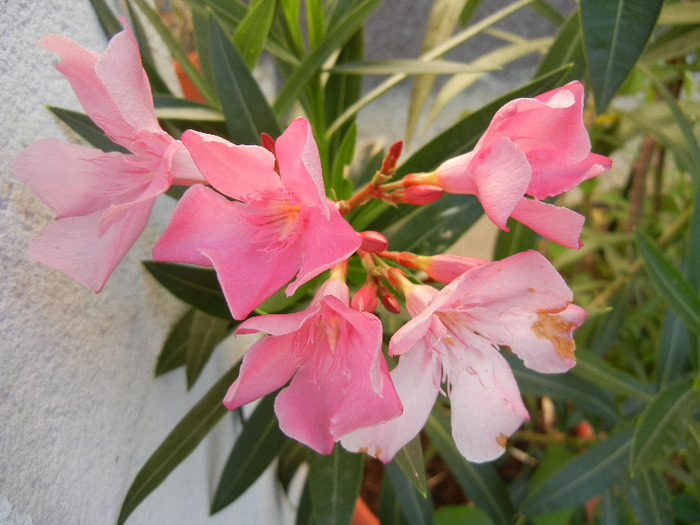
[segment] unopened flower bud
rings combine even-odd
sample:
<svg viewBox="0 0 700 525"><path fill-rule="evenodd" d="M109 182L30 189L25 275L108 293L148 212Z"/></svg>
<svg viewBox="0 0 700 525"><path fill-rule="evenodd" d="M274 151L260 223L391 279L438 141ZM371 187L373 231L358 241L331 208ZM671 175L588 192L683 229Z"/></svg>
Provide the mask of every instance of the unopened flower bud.
<svg viewBox="0 0 700 525"><path fill-rule="evenodd" d="M400 156L402 149L402 141L397 141L390 147L384 160L380 171L383 174L387 174L391 173L395 169L397 161Z"/></svg>
<svg viewBox="0 0 700 525"><path fill-rule="evenodd" d="M415 173L406 175L401 181L404 188L408 188L413 186L422 185L439 185L439 180L435 172L431 172L427 173L423 172L421 173Z"/></svg>
<svg viewBox="0 0 700 525"><path fill-rule="evenodd" d="M263 147L275 155L275 140L268 134L262 131L260 140L262 148Z"/></svg>
<svg viewBox="0 0 700 525"><path fill-rule="evenodd" d="M442 197L444 191L440 186L421 184L394 191L391 195L392 201L396 203L404 203L414 205L422 205L431 203Z"/></svg>
<svg viewBox="0 0 700 525"><path fill-rule="evenodd" d="M375 283L366 283L354 294L351 303L352 308L356 310L369 313L373 313L376 309L378 305L378 301Z"/></svg>
<svg viewBox="0 0 700 525"><path fill-rule="evenodd" d="M388 240L382 233L375 231L364 231L360 233L362 240L361 249L369 253L377 253L385 250L388 246Z"/></svg>
<svg viewBox="0 0 700 525"><path fill-rule="evenodd" d="M385 287L381 286L378 291L379 293L380 299L384 307L390 312L398 315L401 311L401 307L399 302L393 294Z"/></svg>
<svg viewBox="0 0 700 525"><path fill-rule="evenodd" d="M489 262L482 259L449 254L441 254L432 257L428 257L428 265L421 268L435 281L442 283L447 284L465 272L475 267L480 266Z"/></svg>

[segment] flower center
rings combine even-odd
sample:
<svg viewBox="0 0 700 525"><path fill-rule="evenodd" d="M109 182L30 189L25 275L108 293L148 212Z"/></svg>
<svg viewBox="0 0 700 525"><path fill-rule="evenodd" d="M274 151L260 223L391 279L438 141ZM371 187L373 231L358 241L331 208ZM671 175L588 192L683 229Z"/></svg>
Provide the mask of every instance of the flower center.
<svg viewBox="0 0 700 525"><path fill-rule="evenodd" d="M254 232L253 237L261 250L273 252L281 251L295 242L300 223L299 218L301 206L296 204L292 204L288 199L275 196L270 198L262 197L247 203L245 217Z"/></svg>

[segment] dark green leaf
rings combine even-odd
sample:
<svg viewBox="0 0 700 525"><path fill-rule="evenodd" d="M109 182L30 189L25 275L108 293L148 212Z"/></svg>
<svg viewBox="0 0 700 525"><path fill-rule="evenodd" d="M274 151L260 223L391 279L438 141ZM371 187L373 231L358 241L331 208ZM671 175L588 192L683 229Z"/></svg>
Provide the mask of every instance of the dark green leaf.
<svg viewBox="0 0 700 525"><path fill-rule="evenodd" d="M442 458L449 466L452 473L468 497L475 505L489 514L495 524L502 525L513 524L515 512L505 486L493 466L489 464L474 464L466 461L454 444L451 434L449 417L440 406L436 406L424 428L431 442Z"/></svg>
<svg viewBox="0 0 700 525"><path fill-rule="evenodd" d="M314 519L318 525L337 525L350 524L359 492L363 470L364 455L347 453L340 445L336 445L331 455L323 455L309 451L309 481Z"/></svg>
<svg viewBox="0 0 700 525"><path fill-rule="evenodd" d="M147 33L144 29L143 24L130 3L127 3L127 7L132 30L137 41L142 61L143 67L147 74L151 89L155 93L159 93L172 94L169 88L154 65L156 61L151 50L151 46L148 41Z"/></svg>
<svg viewBox="0 0 700 525"><path fill-rule="evenodd" d="M233 37L233 41L248 67L251 71L255 67L261 55L270 30L274 14L276 0L260 0L251 4L249 11L239 25Z"/></svg>
<svg viewBox="0 0 700 525"><path fill-rule="evenodd" d="M286 493L289 489L291 482L301 465L306 461L307 455L307 450L305 446L298 442L293 440L287 440L279 456L277 468L277 477Z"/></svg>
<svg viewBox="0 0 700 525"><path fill-rule="evenodd" d="M700 424L696 421L690 421L688 427L688 434L686 442L687 454L687 465L694 484L698 500L700 503Z"/></svg>
<svg viewBox="0 0 700 525"><path fill-rule="evenodd" d="M312 77L319 73L324 63L334 52L340 48L355 34L366 19L380 4L382 0L364 0L360 5L342 17L338 24L328 31L320 43L305 59L302 63L287 80L284 87L279 94L273 106L275 114L282 115L287 112L293 103Z"/></svg>
<svg viewBox="0 0 700 525"><path fill-rule="evenodd" d="M112 11L105 0L90 0L104 33L107 38L111 38L115 34L122 31L123 27L119 20Z"/></svg>
<svg viewBox="0 0 700 525"><path fill-rule="evenodd" d="M628 489L628 497L631 505L641 525L671 525L675 523L671 506L671 498L668 485L663 475L652 469L647 469L635 474Z"/></svg>
<svg viewBox="0 0 700 525"><path fill-rule="evenodd" d="M128 153L127 150L111 141L97 125L86 115L82 113L66 109L50 106L46 108L67 125L81 137L94 146L106 152L110 152L115 151L124 153Z"/></svg>
<svg viewBox="0 0 700 525"><path fill-rule="evenodd" d="M379 498L379 509L378 518L381 525L410 525L408 520L402 509L401 504L389 480L389 477L385 475L382 480Z"/></svg>
<svg viewBox="0 0 700 525"><path fill-rule="evenodd" d="M393 460L419 492L425 497L427 490L427 486L425 466L420 436L418 435L396 453Z"/></svg>
<svg viewBox="0 0 700 525"><path fill-rule="evenodd" d="M693 288L663 252L657 247L645 236L641 232L637 232L636 238L638 247L648 273L650 277L670 306L685 323L688 328L696 334L700 335L700 299Z"/></svg>
<svg viewBox="0 0 700 525"><path fill-rule="evenodd" d="M470 505L451 505L443 506L436 510L434 514L434 525L493 525L493 522L485 512L478 508Z"/></svg>
<svg viewBox="0 0 700 525"><path fill-rule="evenodd" d="M183 316L172 328L162 348L157 361L155 371L155 376L159 376L186 364L187 348L187 340L195 309L191 307Z"/></svg>
<svg viewBox="0 0 700 525"><path fill-rule="evenodd" d="M352 164L355 151L357 128L354 122L348 130L341 143L335 156L330 180L326 187L330 189L331 195L340 200L348 199L352 195L353 185L351 181L346 177L346 167Z"/></svg>
<svg viewBox="0 0 700 525"><path fill-rule="evenodd" d="M571 68L566 71L566 75L561 78L559 83L563 84L573 80L583 78L586 68L586 64L580 28L580 20L579 9L576 8L559 30L554 41L546 55L541 60L533 76L536 78L568 64L572 64Z"/></svg>
<svg viewBox="0 0 700 525"><path fill-rule="evenodd" d="M627 373L614 367L591 352L578 348L576 352L577 364L569 373L585 381L588 381L602 388L619 395L636 397L647 401L651 399L651 385L643 384Z"/></svg>
<svg viewBox="0 0 700 525"><path fill-rule="evenodd" d="M315 521L313 515L313 511L311 497L311 492L309 479L308 478L304 486L297 511L295 525L314 525Z"/></svg>
<svg viewBox="0 0 700 525"><path fill-rule="evenodd" d="M596 103L596 108L599 113L604 110L634 66L648 41L660 12L664 0L581 0L580 6L583 37Z"/></svg>
<svg viewBox="0 0 700 525"><path fill-rule="evenodd" d="M680 445L687 433L689 424L700 403L700 392L686 383L675 383L656 394L646 407L636 427L632 441L630 459L630 467L633 473L638 473L666 458Z"/></svg>
<svg viewBox="0 0 700 525"><path fill-rule="evenodd" d="M251 416L245 423L222 472L211 507L211 513L214 514L233 502L253 484L277 456L288 438L280 430L274 410L276 392L267 396L260 402Z"/></svg>
<svg viewBox="0 0 700 525"><path fill-rule="evenodd" d="M123 502L117 525L122 525L128 517L147 496L160 485L175 468L190 454L211 430L220 419L228 412L222 402L226 392L237 376L239 365L236 365L227 372L187 414L178 424L146 462L135 478Z"/></svg>
<svg viewBox="0 0 700 525"><path fill-rule="evenodd" d="M187 388L190 389L196 381L214 349L231 331L232 323L228 320L216 317L199 310L194 310L188 332L186 336L186 362Z"/></svg>
<svg viewBox="0 0 700 525"><path fill-rule="evenodd" d="M666 309L664 315L656 362L656 385L660 389L678 380L688 367L690 346L689 333L685 325L671 309Z"/></svg>
<svg viewBox="0 0 700 525"><path fill-rule="evenodd" d="M534 247L538 235L532 230L523 224L511 219L508 225L510 231L499 231L497 237L493 257L494 260L500 260L519 252L525 251Z"/></svg>
<svg viewBox="0 0 700 525"><path fill-rule="evenodd" d="M610 486L622 480L627 471L633 428L629 428L613 435L604 441L597 444L571 461L545 482L532 494L527 497L520 510L525 515L539 514L574 506L584 503L593 497L602 493Z"/></svg>
<svg viewBox="0 0 700 525"><path fill-rule="evenodd" d="M281 134L281 129L262 92L240 54L216 20L212 17L210 26L211 32L212 66L214 70L216 85L220 101L224 101L223 110L230 135L229 139L236 143L249 144L258 144L260 139L260 133L265 132L276 138Z"/></svg>
<svg viewBox="0 0 700 525"><path fill-rule="evenodd" d="M401 506L403 513L410 525L430 525L433 523L432 516L433 509L432 502L423 495L420 494L412 483L404 474L402 470L394 461L385 466L385 473L388 477L394 491Z"/></svg>
<svg viewBox="0 0 700 525"><path fill-rule="evenodd" d="M156 280L175 296L194 307L212 315L225 319L231 319L231 314L215 273L213 269L162 262L150 261L142 262L146 268Z"/></svg>

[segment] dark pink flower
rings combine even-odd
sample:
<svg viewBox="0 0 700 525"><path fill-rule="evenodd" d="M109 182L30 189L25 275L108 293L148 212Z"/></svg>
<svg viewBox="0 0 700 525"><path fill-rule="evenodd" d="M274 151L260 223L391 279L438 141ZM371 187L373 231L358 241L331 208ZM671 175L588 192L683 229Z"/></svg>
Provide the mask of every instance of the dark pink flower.
<svg viewBox="0 0 700 525"><path fill-rule="evenodd" d="M343 438L342 444L350 450L366 450L386 463L421 430L427 419L443 383L447 383L447 393L451 399L452 433L458 449L470 461L481 462L494 459L503 453L506 440L528 416L511 370L498 348L503 347L519 356L527 367L542 373L564 372L575 364L572 331L585 320L585 310L571 303L572 293L550 263L537 252L527 251L497 262L474 267L439 291L429 286L408 286L406 301L412 319L394 334L389 346L390 355L401 355L398 365L390 373L404 408L401 417L376 426L359 430Z"/></svg>
<svg viewBox="0 0 700 525"><path fill-rule="evenodd" d="M221 138L189 130L183 134L182 139L205 178L219 193L200 185L190 188L181 199L165 232L153 249L153 258L163 261L173 261L214 267L234 318L242 319L296 275L296 279L285 290L291 296L299 286L352 255L361 245L361 237L342 217L335 206L325 195L318 151L308 122L300 118L293 122L275 143L275 154L260 146L235 145ZM279 166L279 174L275 170L275 159ZM229 200L221 194L237 200Z"/></svg>
<svg viewBox="0 0 700 525"><path fill-rule="evenodd" d="M227 408L234 409L270 393L289 383L278 395L274 403L281 431L324 455L332 452L334 445L342 436L362 427L374 425L398 416L402 409L382 354L382 329L380 320L373 315L348 307L348 287L341 280L332 278L320 288L308 309L294 314L271 314L250 318L242 323L235 333L263 332L269 334L252 346L244 356L238 379L231 386L224 400Z"/></svg>
<svg viewBox="0 0 700 525"><path fill-rule="evenodd" d="M56 222L47 227L41 236L32 242L28 253L32 258L57 269L97 292L101 290L109 276L145 228L155 199L173 184L204 182L185 147L161 129L155 115L150 88L135 39L128 25L123 21L125 30L114 36L102 55L86 50L74 41L59 35L50 35L39 40L41 46L58 54L62 60L56 67L69 81L88 116L116 143L129 150L132 154L110 153L53 139L39 140L15 158L14 169L15 174L57 213Z"/></svg>

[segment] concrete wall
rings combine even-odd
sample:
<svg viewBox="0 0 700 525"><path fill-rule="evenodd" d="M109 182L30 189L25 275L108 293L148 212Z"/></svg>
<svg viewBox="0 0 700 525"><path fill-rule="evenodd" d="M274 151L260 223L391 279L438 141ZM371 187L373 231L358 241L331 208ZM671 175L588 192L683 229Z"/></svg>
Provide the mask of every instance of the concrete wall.
<svg viewBox="0 0 700 525"><path fill-rule="evenodd" d="M36 40L48 33L62 33L99 52L107 45L88 0L0 0L0 202L0 512L1 525L52 524L110 524L116 521L123 497L140 467L184 414L228 367L229 351L218 352L191 393L185 393L185 375L178 370L154 381L152 371L161 345L171 325L185 308L154 282L140 266L167 222L170 202L163 197L147 230L108 282L103 291L97 295L53 269L28 260L25 254L28 244L53 218L52 212L11 174L11 161L18 152L40 137L70 138L43 105L80 109L67 81L54 68L56 56L37 47ZM207 506L233 439L233 418L225 418L211 437L132 515L129 524L260 523L285 523L272 500L275 480L269 475L228 510L209 520Z"/></svg>

